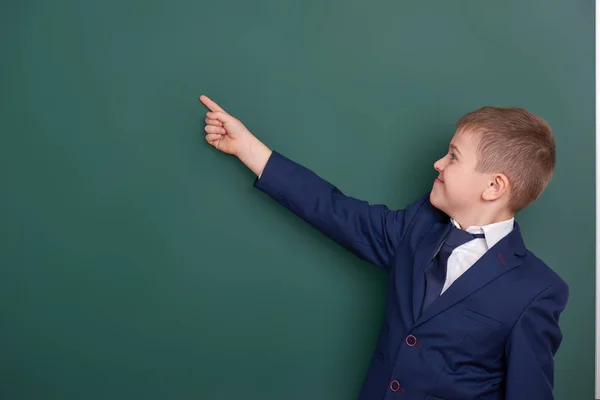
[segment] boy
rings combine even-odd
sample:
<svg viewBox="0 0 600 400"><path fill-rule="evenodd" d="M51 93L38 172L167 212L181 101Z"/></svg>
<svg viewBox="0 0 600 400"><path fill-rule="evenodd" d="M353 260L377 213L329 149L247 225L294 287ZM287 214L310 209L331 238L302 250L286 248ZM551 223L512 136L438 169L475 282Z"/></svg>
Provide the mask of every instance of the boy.
<svg viewBox="0 0 600 400"><path fill-rule="evenodd" d="M447 154L433 165L439 174L430 192L403 210L391 210L383 205L375 205L347 196L308 169L269 149L247 130L243 124L204 95L199 98L211 111L206 114L206 141L217 149L236 156L258 176L254 185L310 224L360 257L386 270L390 276L386 312L375 353L360 393L359 399L453 400L468 399L548 400L553 398L554 368L553 359L562 339L558 320L568 301L568 285L525 247L514 215L532 202L542 193L552 176L555 164L555 144L548 123L523 109L486 107L465 115L459 120Z"/></svg>

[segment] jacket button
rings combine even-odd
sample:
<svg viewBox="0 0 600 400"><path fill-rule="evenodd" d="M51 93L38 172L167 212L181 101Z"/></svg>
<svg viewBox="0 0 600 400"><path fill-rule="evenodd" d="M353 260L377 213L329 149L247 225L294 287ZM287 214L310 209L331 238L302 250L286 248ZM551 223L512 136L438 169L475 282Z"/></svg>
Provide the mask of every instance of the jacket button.
<svg viewBox="0 0 600 400"><path fill-rule="evenodd" d="M406 337L406 344L411 347L415 346L417 344L417 340L415 336L411 334Z"/></svg>
<svg viewBox="0 0 600 400"><path fill-rule="evenodd" d="M405 390L401 388L399 382L396 380L392 380L390 383L390 390L393 392L398 392L398 391L402 392Z"/></svg>

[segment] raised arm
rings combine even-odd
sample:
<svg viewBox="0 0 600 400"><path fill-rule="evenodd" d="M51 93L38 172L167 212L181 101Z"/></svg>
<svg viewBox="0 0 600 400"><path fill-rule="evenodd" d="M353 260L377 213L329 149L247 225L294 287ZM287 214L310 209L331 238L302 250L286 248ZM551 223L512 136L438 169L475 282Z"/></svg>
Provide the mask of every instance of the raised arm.
<svg viewBox="0 0 600 400"><path fill-rule="evenodd" d="M382 204L372 205L365 201L345 195L336 187L305 167L268 148L259 140L238 120L230 115L211 100L202 95L201 100L212 111L207 113L206 140L217 149L236 156L259 177L255 181L254 186L269 195L279 203L323 233L360 257L383 268L389 267L395 252L404 236L410 221L425 200L424 198L401 210L391 210Z"/></svg>

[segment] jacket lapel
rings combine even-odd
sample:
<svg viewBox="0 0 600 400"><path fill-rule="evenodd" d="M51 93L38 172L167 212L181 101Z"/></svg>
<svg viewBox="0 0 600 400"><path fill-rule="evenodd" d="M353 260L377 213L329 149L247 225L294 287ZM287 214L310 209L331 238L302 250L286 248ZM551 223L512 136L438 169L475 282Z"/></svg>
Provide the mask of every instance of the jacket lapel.
<svg viewBox="0 0 600 400"><path fill-rule="evenodd" d="M434 259L451 227L451 222L441 222L434 225L421 241L422 245L417 247L418 249L415 254L413 272L412 304L413 308L413 323L417 321L421 313L422 304L424 299L425 287L425 275L424 270L427 265Z"/></svg>
<svg viewBox="0 0 600 400"><path fill-rule="evenodd" d="M416 326L420 325L457 303L495 279L520 264L526 251L518 224L515 222L513 229L510 233L491 248L472 266L464 273L437 299L430 305L416 321ZM421 307L422 301L422 296L418 306ZM422 271L420 275L424 275ZM413 292L413 296L417 295Z"/></svg>

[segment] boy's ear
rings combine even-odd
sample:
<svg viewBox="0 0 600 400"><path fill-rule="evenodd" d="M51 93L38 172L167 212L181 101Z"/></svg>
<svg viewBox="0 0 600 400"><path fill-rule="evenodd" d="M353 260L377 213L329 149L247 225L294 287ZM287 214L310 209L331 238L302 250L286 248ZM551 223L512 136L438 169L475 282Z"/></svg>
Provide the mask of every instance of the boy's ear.
<svg viewBox="0 0 600 400"><path fill-rule="evenodd" d="M483 193L483 199L491 201L496 200L508 193L509 187L509 181L507 177L503 174L492 174L486 188Z"/></svg>

